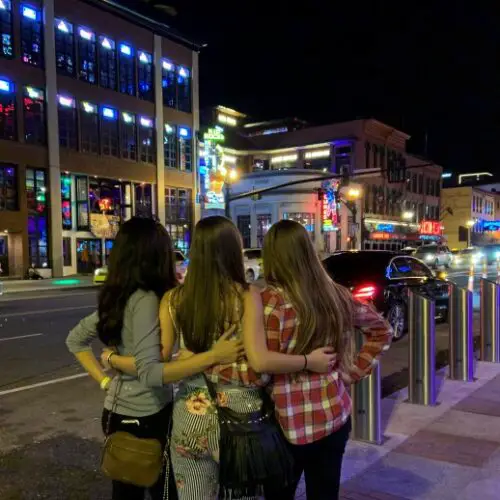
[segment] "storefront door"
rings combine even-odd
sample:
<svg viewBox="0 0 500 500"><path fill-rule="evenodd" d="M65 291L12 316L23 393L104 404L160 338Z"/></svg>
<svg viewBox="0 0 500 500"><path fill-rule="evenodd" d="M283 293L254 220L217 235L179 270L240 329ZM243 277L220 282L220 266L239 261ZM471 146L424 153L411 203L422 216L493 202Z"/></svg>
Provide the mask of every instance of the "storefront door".
<svg viewBox="0 0 500 500"><path fill-rule="evenodd" d="M76 239L77 247L77 273L84 274L92 274L96 268L102 267L102 241L99 239Z"/></svg>
<svg viewBox="0 0 500 500"><path fill-rule="evenodd" d="M4 277L9 275L8 250L8 236L0 236L0 277Z"/></svg>

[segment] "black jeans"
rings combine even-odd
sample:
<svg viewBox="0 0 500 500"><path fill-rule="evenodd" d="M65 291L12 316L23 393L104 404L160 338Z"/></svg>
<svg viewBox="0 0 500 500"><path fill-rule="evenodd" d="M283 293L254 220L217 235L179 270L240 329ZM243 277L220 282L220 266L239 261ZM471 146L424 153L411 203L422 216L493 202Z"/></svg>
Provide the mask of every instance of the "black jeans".
<svg viewBox="0 0 500 500"><path fill-rule="evenodd" d="M150 416L140 417L131 416L112 413L109 428L109 434L119 431L124 431L140 438L150 438L159 440L165 449L167 438L167 434L172 416L172 402L159 412ZM112 490L112 500L144 500L146 489L129 484L117 481L113 481ZM153 487L149 488L149 492L152 500L162 500L165 480L165 472L164 470L158 481ZM173 471L171 463L169 463L169 475L168 496L169 500L177 500L177 493ZM104 409L102 416L102 428L105 435L108 427L108 422L110 411ZM170 455L167 449L168 457Z"/></svg>
<svg viewBox="0 0 500 500"><path fill-rule="evenodd" d="M349 419L338 431L318 441L304 445L290 445L295 464L296 483L286 490L274 491L266 488L265 494L266 500L293 500L300 477L304 472L306 487L306 500L338 500L339 494L342 462L344 453L351 429L351 420Z"/></svg>

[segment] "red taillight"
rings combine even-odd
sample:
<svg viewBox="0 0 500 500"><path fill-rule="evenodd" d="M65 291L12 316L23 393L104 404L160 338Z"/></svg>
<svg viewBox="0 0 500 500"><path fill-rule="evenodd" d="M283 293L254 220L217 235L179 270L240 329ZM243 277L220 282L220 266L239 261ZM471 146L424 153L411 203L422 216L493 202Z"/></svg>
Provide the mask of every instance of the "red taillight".
<svg viewBox="0 0 500 500"><path fill-rule="evenodd" d="M353 291L353 297L357 299L366 300L373 300L374 297L376 293L377 289L374 285L361 285L363 286L356 287Z"/></svg>

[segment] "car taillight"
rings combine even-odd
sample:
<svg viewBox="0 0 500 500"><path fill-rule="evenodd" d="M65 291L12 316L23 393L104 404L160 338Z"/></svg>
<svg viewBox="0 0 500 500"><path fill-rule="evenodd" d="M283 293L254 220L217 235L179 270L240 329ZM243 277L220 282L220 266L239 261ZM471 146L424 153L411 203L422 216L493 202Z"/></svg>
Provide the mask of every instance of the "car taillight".
<svg viewBox="0 0 500 500"><path fill-rule="evenodd" d="M377 291L377 288L373 285L361 285L363 286L356 287L353 291L352 293L354 298L362 300L373 300Z"/></svg>

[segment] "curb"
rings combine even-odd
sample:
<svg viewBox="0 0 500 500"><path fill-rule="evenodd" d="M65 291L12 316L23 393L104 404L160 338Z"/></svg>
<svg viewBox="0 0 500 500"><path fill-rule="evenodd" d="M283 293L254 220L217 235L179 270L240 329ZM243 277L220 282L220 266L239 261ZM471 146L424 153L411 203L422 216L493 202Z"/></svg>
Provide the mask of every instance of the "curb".
<svg viewBox="0 0 500 500"><path fill-rule="evenodd" d="M89 284L85 285L73 286L72 285L66 286L62 285L56 288L45 287L41 288L20 289L10 290L4 288L3 294L0 294L0 297L3 297L11 295L18 295L23 293L30 294L28 293L46 292L55 292L59 293L69 291L81 290L90 289L97 289L102 285Z"/></svg>

